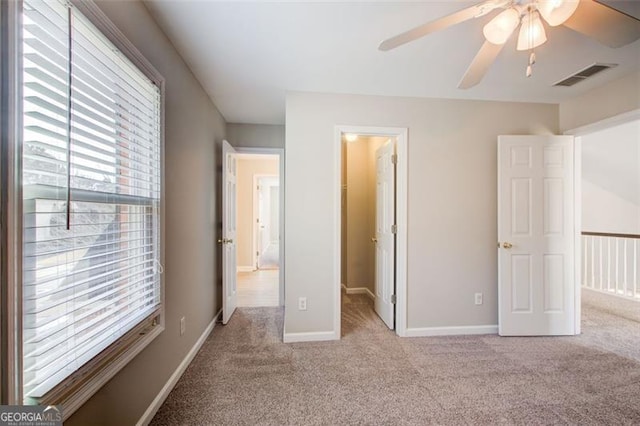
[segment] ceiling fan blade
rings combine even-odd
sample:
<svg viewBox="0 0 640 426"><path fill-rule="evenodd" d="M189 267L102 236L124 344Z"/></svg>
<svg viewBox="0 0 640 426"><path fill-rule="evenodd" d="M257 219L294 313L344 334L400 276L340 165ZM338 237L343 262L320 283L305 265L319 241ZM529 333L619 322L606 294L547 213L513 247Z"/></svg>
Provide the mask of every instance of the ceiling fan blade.
<svg viewBox="0 0 640 426"><path fill-rule="evenodd" d="M592 0L581 0L579 5L573 16L563 24L567 27L594 39L607 46L615 48L624 46L640 39L640 21L635 18Z"/></svg>
<svg viewBox="0 0 640 426"><path fill-rule="evenodd" d="M480 82L503 48L505 44L498 45L485 41L473 60L459 84L458 89L468 89L476 85Z"/></svg>
<svg viewBox="0 0 640 426"><path fill-rule="evenodd" d="M484 15L499 7L509 2L498 0L489 0L453 13L438 19L419 26L383 41L379 45L378 49L382 51L387 51L435 32L474 18Z"/></svg>

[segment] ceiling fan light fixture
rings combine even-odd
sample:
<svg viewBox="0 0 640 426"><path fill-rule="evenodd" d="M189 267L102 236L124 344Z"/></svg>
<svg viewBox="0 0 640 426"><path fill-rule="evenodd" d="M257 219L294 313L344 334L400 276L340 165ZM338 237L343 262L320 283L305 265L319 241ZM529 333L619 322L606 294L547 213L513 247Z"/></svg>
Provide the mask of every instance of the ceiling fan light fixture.
<svg viewBox="0 0 640 426"><path fill-rule="evenodd" d="M545 43L547 39L543 24L540 18L540 14L536 11L531 11L523 16L516 49L520 51L533 49Z"/></svg>
<svg viewBox="0 0 640 426"><path fill-rule="evenodd" d="M562 24L570 18L576 10L579 4L580 0L538 0L536 7L546 22L551 26L557 26Z"/></svg>
<svg viewBox="0 0 640 426"><path fill-rule="evenodd" d="M520 15L514 8L509 8L497 15L488 23L483 27L483 33L487 41L493 44L500 45L504 44L506 42L520 22Z"/></svg>

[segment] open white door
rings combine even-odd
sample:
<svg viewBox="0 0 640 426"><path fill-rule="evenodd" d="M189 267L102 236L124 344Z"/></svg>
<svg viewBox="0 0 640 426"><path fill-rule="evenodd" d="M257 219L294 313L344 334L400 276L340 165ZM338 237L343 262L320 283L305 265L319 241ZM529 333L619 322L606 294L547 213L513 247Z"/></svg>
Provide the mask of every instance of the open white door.
<svg viewBox="0 0 640 426"><path fill-rule="evenodd" d="M222 266L223 286L222 320L223 324L227 324L237 306L236 257L236 159L234 148L225 140L222 147L223 164L222 179L222 239L218 241L222 246Z"/></svg>
<svg viewBox="0 0 640 426"><path fill-rule="evenodd" d="M574 170L574 148L572 136L498 136L498 201L499 289L499 334L504 336L547 335L576 335L575 301L576 296L574 259L575 255Z"/></svg>
<svg viewBox="0 0 640 426"><path fill-rule="evenodd" d="M396 230L395 217L395 143L390 140L376 151L376 235L374 239L376 246L375 262L376 266L375 277L375 311L390 329L394 329L395 325L395 269L395 234Z"/></svg>

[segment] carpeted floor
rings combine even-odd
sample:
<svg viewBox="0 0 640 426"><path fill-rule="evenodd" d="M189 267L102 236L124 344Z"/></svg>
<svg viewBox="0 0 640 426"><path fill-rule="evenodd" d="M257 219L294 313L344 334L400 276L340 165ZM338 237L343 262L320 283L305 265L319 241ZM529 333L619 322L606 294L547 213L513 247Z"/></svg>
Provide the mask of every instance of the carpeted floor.
<svg viewBox="0 0 640 426"><path fill-rule="evenodd" d="M227 326L217 326L153 420L152 425L359 425L490 424L528 425L551 424L608 425L640 424L640 323L619 317L593 306L583 306L583 335L576 337L501 338L495 335L421 338L398 338L373 314L371 301L364 295L343 295L342 341L282 344L282 311L278 308L239 308Z"/></svg>

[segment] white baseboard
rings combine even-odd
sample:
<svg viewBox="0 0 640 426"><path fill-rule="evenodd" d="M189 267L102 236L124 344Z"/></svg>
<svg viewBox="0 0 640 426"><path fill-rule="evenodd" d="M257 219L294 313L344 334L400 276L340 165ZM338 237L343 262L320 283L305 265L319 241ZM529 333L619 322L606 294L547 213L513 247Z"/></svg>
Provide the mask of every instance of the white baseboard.
<svg viewBox="0 0 640 426"><path fill-rule="evenodd" d="M464 335L498 334L498 325L486 325L484 326L462 326L440 327L411 328L407 328L404 337L414 337L437 336Z"/></svg>
<svg viewBox="0 0 640 426"><path fill-rule="evenodd" d="M375 300L375 295L366 287L348 287L344 284L342 284L342 288L346 291L347 294L367 294L370 298Z"/></svg>
<svg viewBox="0 0 640 426"><path fill-rule="evenodd" d="M237 272L251 272L255 270L256 269L252 266L237 266Z"/></svg>
<svg viewBox="0 0 640 426"><path fill-rule="evenodd" d="M339 336L336 337L336 333L333 331L328 331L326 332L314 332L292 333L284 333L283 338L283 343L305 342L320 341L339 340Z"/></svg>
<svg viewBox="0 0 640 426"><path fill-rule="evenodd" d="M151 421L174 387L204 343L209 335L212 331L222 312L222 310L220 310L206 328L188 353L165 384L136 424L136 426L147 426Z"/></svg>

